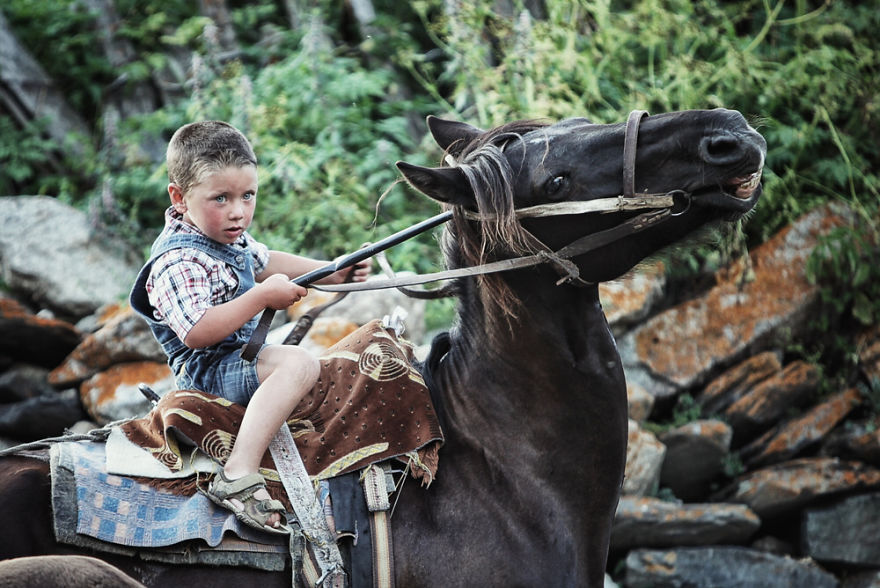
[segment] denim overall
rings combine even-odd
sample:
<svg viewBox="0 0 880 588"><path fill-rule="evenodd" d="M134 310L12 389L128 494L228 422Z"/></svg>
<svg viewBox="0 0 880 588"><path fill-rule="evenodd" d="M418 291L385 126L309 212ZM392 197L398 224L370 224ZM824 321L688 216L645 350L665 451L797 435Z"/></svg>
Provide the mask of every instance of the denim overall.
<svg viewBox="0 0 880 588"><path fill-rule="evenodd" d="M150 259L140 271L129 298L131 307L147 321L154 335L168 357L168 363L174 375L178 389L195 389L211 393L241 404L247 404L259 384L255 362L248 362L240 358L240 350L248 341L259 320L256 316L221 342L205 348L193 349L187 348L170 327L163 323L155 320L145 286L153 263L159 256L173 249L184 247L195 248L229 265L237 277L238 287L232 298L239 296L254 286L253 257L249 249L220 244L202 235L179 233L164 238L160 236L152 246Z"/></svg>

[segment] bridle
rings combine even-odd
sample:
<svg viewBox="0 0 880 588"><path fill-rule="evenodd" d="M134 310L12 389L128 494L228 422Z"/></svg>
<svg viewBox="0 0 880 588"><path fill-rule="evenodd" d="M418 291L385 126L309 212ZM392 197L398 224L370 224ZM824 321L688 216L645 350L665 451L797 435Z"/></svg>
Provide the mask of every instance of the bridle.
<svg viewBox="0 0 880 588"><path fill-rule="evenodd" d="M690 205L691 194L683 190L674 190L663 193L635 193L636 153L640 123L649 114L642 110L633 110L626 121L623 156L623 192L617 196L584 201L569 201L522 208L515 211L516 219L568 215L649 210L607 229L586 235L555 251L545 245L529 233L539 248L538 253L474 266L426 274L396 277L382 254L376 256L388 277L382 280L321 286L310 284L312 288L332 292L346 292L396 288L411 296L419 298L435 298L450 295L443 287L433 290L412 290L409 286L501 272L546 264L550 264L561 276L556 284L590 285L580 277L578 267L570 260L642 231L686 212ZM273 314L268 308L261 318L242 354L245 359L253 359L266 338ZM493 217L461 209L460 213L470 220L483 221ZM685 198L687 206L683 211L673 213L676 197ZM446 158L451 165L455 165L454 159Z"/></svg>
<svg viewBox="0 0 880 588"><path fill-rule="evenodd" d="M649 211L623 221L614 227L586 235L555 251L546 246L540 251L532 255L492 262L476 266L432 273L347 284L313 286L320 290L341 292L397 288L476 275L494 273L549 263L557 268L562 276L558 283L589 283L579 279L577 267L569 260L659 224L686 211L690 204L691 193L680 189L659 193L635 193L636 154L639 128L642 120L649 115L645 110L634 110L629 114L625 129L623 160L623 192L617 196L584 201L570 201L533 206L517 209L515 215L517 219L592 213L604 213L643 210ZM463 209L462 214L468 219L479 221L493 218ZM679 212L673 212L677 197L685 200L686 208ZM416 289L412 294L421 297ZM386 267L385 274L393 273Z"/></svg>

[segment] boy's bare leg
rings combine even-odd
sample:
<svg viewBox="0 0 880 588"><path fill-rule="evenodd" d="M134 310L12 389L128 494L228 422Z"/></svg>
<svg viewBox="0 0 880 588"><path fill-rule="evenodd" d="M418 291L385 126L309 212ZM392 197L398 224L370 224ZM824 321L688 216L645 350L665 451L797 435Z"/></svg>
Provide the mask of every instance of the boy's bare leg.
<svg viewBox="0 0 880 588"><path fill-rule="evenodd" d="M260 353L257 360L257 372L261 383L248 405L230 455L223 470L227 478L236 479L245 475L258 472L259 465L271 440L293 410L319 378L319 362L315 357L301 348L294 346L267 346ZM262 489L253 495L258 500L270 499L268 492ZM273 515L267 523L273 526L280 521L280 515Z"/></svg>

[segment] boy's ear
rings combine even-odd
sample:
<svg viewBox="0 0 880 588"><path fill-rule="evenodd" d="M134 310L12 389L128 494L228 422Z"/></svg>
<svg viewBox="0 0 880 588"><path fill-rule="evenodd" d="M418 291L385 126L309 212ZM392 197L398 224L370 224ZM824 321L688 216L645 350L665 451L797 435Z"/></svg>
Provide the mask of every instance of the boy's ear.
<svg viewBox="0 0 880 588"><path fill-rule="evenodd" d="M179 186L173 182L168 185L168 191L172 205L176 211L182 214L186 212L187 209L183 194Z"/></svg>

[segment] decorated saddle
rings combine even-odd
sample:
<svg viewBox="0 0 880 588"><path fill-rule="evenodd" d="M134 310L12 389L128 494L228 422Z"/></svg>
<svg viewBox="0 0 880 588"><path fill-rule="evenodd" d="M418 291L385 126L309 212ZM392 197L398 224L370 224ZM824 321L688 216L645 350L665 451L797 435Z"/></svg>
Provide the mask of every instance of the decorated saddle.
<svg viewBox="0 0 880 588"><path fill-rule="evenodd" d="M394 458L408 465L411 475L425 485L430 484L438 468L438 453L443 437L429 392L420 374L413 366L413 347L374 320L340 341L321 356L321 375L315 386L298 405L287 421L308 474L314 480L328 479ZM126 422L119 427L130 441L148 451L172 472L184 469L195 447L217 463L225 463L246 408L213 395L194 390L178 390L165 395L146 417ZM271 456L267 451L261 466L272 493L285 500ZM177 487L182 494L194 491L189 479L164 483L164 487Z"/></svg>

